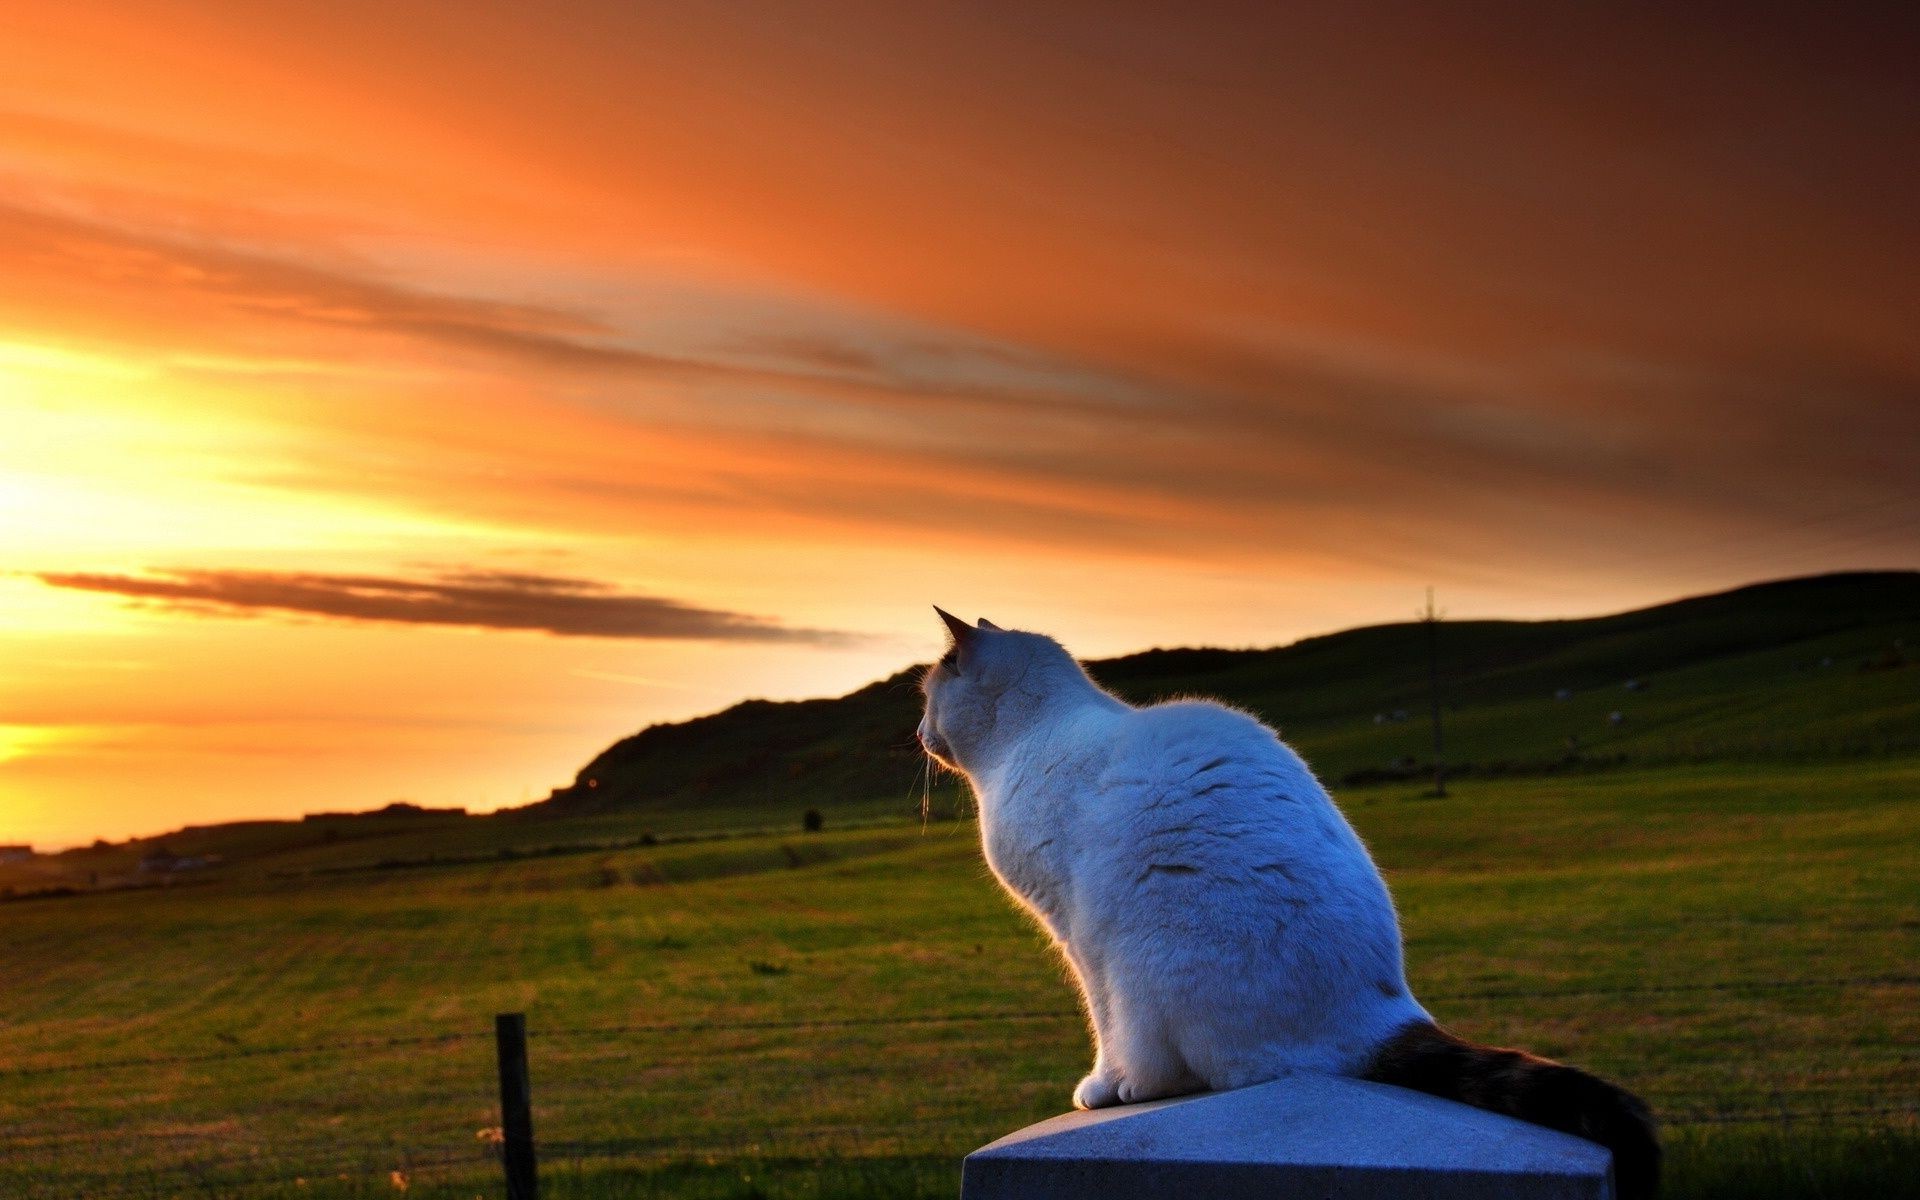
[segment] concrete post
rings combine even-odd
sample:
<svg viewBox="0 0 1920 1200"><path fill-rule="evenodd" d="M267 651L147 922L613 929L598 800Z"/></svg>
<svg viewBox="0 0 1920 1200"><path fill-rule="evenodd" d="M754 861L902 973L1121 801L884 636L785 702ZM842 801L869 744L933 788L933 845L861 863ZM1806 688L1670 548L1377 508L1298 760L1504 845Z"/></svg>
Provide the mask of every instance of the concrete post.
<svg viewBox="0 0 1920 1200"><path fill-rule="evenodd" d="M1310 1198L1328 1200L1613 1200L1611 1155L1605 1148L1579 1138L1401 1088L1336 1077L1299 1075L1242 1090L1065 1114L1010 1134L966 1157L963 1172L962 1200L1173 1200Z"/></svg>

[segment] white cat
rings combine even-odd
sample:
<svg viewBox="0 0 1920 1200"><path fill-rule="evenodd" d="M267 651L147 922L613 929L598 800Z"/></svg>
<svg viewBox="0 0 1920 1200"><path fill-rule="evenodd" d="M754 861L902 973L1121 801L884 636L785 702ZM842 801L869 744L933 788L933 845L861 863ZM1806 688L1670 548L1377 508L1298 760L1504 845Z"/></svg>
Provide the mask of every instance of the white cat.
<svg viewBox="0 0 1920 1200"><path fill-rule="evenodd" d="M1386 886L1363 844L1302 760L1257 718L1214 702L1180 701L1136 709L1101 689L1063 648L1045 636L965 623L941 611L954 643L923 681L927 704L917 735L930 756L966 775L977 795L985 856L996 877L1057 941L1083 993L1095 1037L1094 1067L1073 1091L1076 1106L1093 1107L1245 1086L1304 1070L1398 1083L1590 1137L1612 1148L1622 1197L1653 1193L1660 1154L1644 1104L1589 1074L1515 1051L1476 1046L1439 1029L1406 986L1398 924Z"/></svg>

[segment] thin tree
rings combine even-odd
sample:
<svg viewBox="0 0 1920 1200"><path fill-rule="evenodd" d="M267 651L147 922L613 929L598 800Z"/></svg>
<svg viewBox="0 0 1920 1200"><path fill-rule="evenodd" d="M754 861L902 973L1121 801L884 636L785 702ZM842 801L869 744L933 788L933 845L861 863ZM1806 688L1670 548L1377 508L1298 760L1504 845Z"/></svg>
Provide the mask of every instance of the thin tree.
<svg viewBox="0 0 1920 1200"><path fill-rule="evenodd" d="M1430 704L1433 744L1434 796L1444 798L1447 794L1445 782L1444 750L1437 652L1438 628L1444 612L1435 608L1433 586L1426 588L1426 606L1417 615L1425 626L1429 663Z"/></svg>

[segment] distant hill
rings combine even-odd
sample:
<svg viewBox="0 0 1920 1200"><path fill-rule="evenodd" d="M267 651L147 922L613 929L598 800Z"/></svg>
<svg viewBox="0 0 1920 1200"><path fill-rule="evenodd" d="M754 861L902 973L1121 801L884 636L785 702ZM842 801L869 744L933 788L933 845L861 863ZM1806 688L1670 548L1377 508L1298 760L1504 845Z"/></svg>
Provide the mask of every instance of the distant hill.
<svg viewBox="0 0 1920 1200"><path fill-rule="evenodd" d="M1920 750L1920 572L1860 572L1766 583L1617 615L1580 620L1443 622L1436 631L1447 761L1461 774L1527 773L1682 760L1842 757ZM652 726L611 745L527 815L806 807L895 797L912 802L922 762L912 736L920 711L916 667L836 699L778 703L755 699L695 720ZM1169 649L1088 663L1097 680L1136 704L1187 694L1216 697L1251 710L1277 726L1330 784L1419 777L1431 763L1427 629L1417 622L1356 629L1267 650Z"/></svg>
<svg viewBox="0 0 1920 1200"><path fill-rule="evenodd" d="M1842 574L1769 583L1599 619L1538 622L1443 622L1437 629L1447 762L1457 777L1600 770L1678 762L1827 762L1920 751L1920 572ZM164 835L43 855L0 856L0 900L75 896L130 887L182 887L245 875L274 888L290 878L412 873L534 856L607 854L611 849L726 836L755 828L799 831L804 810L818 807L832 829L896 818L919 808L925 761L912 740L920 709L916 667L837 699L781 703L751 700L710 716L644 729L598 754L570 784L539 804L480 817L398 803L370 813L315 813L302 820L256 820L180 829ZM1089 664L1102 683L1137 703L1184 695L1216 696L1249 709L1275 724L1335 789L1398 781L1409 794L1430 776L1426 628L1411 623L1357 629L1269 650L1160 649ZM941 816L964 805L958 782L945 778L931 787L932 812Z"/></svg>

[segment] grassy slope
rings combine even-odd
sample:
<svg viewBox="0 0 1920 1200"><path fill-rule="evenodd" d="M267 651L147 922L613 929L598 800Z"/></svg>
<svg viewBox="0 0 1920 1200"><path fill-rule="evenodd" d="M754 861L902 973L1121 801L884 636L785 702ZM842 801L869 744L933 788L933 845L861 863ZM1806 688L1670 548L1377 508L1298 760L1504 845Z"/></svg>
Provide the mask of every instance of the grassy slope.
<svg viewBox="0 0 1920 1200"><path fill-rule="evenodd" d="M223 855L223 867L180 877L172 890L0 905L7 1005L0 1017L0 1068L55 1069L0 1079L0 1194L98 1171L91 1194L171 1166L247 1156L237 1174L346 1168L348 1193L413 1154L471 1153L470 1132L488 1123L486 1016L531 1005L536 1027L844 1014L1064 1009L1065 994L1035 942L984 884L965 826L888 827L914 805L916 691L907 674L838 700L752 705L628 738L581 773L606 785L533 810L484 818L414 815L232 824L169 835L176 853ZM1418 800L1406 784L1342 792L1395 879L1423 992L1456 1025L1617 1071L1674 1113L1704 1118L1731 1108L1821 1109L1873 1127L1888 1097L1914 1094L1911 968L1917 939L1911 834L1920 730L1920 670L1861 668L1919 645L1920 576L1799 580L1596 621L1444 625L1450 757L1479 767L1453 800ZM731 1165L611 1178L598 1157L554 1181L561 1194L950 1194L953 1152L1055 1106L1085 1050L1070 1014L1016 1021L547 1039L536 1047L544 1136L569 1141L646 1136L675 1153L706 1148ZM1095 665L1102 680L1138 701L1189 693L1222 695L1274 719L1330 779L1425 755L1423 629L1399 626L1353 631L1273 651L1159 651ZM1707 1122L1680 1132L1680 1194L1716 1194L1731 1138L1761 1158L1843 1152ZM135 882L142 846L117 846L0 867L0 889ZM1845 1146L1846 1162L1913 1164L1911 1108L1902 1133ZM1563 757L1569 732L1590 763L1667 764L1656 772L1536 774ZM1661 979L1692 984L1756 978L1872 984L1622 992ZM442 1035L446 1041L246 1057L238 1051ZM791 830L808 804L829 812L829 835L738 836L755 828ZM182 1055L203 1060L74 1073L77 1061ZM777 1161L825 1151L858 1156L831 1168ZM643 830L669 841L719 829L737 836L641 848ZM201 1169L195 1191L219 1195L220 1169ZM419 1186L471 1172L458 1164L421 1174ZM1413 720L1374 724L1398 707Z"/></svg>
<svg viewBox="0 0 1920 1200"><path fill-rule="evenodd" d="M1578 756L1597 761L1668 762L1700 758L1838 756L1920 749L1920 669L1861 669L1893 653L1902 661L1920 647L1920 573L1833 575L1768 584L1610 617L1576 621L1447 623L1439 631L1450 761L1486 770L1539 769L1561 765L1573 735ZM833 807L853 798L898 801L911 796L920 761L911 738L920 703L911 671L840 698L783 704L755 701L695 721L651 727L606 749L544 808L562 812ZM1325 777L1334 780L1430 757L1425 628L1411 624L1365 628L1262 651L1192 650L1157 651L1091 664L1098 679L1136 702L1187 694L1216 696L1251 709L1279 726ZM1374 716L1398 711L1409 719L1376 724Z"/></svg>
<svg viewBox="0 0 1920 1200"><path fill-rule="evenodd" d="M1920 750L1920 663L1920 573L1879 573L1790 580L1589 621L1449 623L1440 629L1449 763L1482 775L1690 761L1840 759ZM187 830L157 840L178 854L221 856L222 867L182 878L491 857L504 851L628 844L647 831L668 838L708 832L792 829L808 806L822 809L835 827L915 814L925 797L936 812L963 811L966 802L953 780L928 780L912 736L920 701L911 671L840 698L788 703L750 701L705 718L646 729L598 754L552 802L484 818L410 814L244 823ZM1400 625L1353 630L1275 650L1157 650L1092 665L1102 681L1139 703L1186 694L1215 695L1254 710L1279 726L1324 777L1337 782L1416 772L1430 755L1424 628ZM150 842L89 849L0 867L0 891L151 883L135 869ZM1400 710L1408 719L1375 723Z"/></svg>
<svg viewBox="0 0 1920 1200"><path fill-rule="evenodd" d="M735 839L409 870L277 877L244 871L206 886L0 906L7 1002L0 1014L0 1195L269 1194L222 1181L300 1174L285 1194L389 1190L385 1171L414 1163L414 1194L472 1195L489 1170L476 1162L420 1170L421 1159L473 1156L475 1131L492 1124L490 1014L524 1007L531 1018L537 1117L557 1195L854 1193L951 1195L956 1157L974 1144L1060 1108L1088 1053L1068 992L1039 940L985 880L966 823ZM1710 1195L1724 1172L1727 1114L1824 1112L1849 1129L1913 1128L1920 910L1912 829L1920 816L1920 760L1757 767L1700 764L1632 772L1464 782L1449 800L1420 799L1409 786L1347 791L1342 798L1390 875L1404 915L1415 987L1456 1028L1583 1062L1643 1091L1680 1130L1677 1195ZM661 1154L736 1164L617 1176L582 1146L624 1143L639 1162ZM700 1026L823 1018L904 1023L714 1029ZM128 1058L173 1060L75 1071L72 1064ZM1914 1143L1887 1136L1902 1171L1912 1168ZM779 1162L852 1156L825 1170ZM1789 1138L1792 1164L1816 1152ZM328 1050L243 1055L303 1044Z"/></svg>

